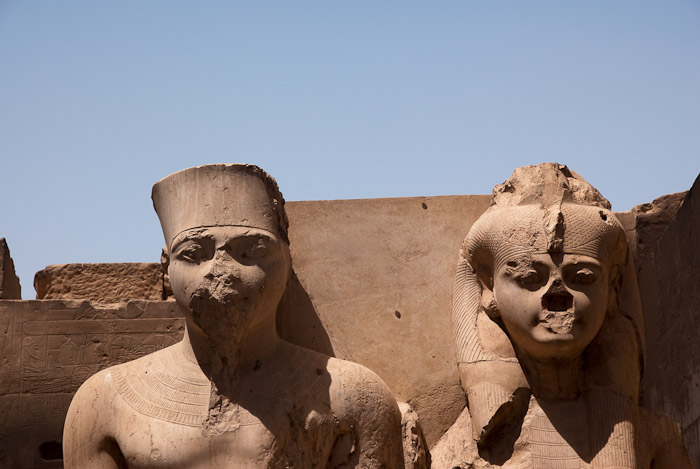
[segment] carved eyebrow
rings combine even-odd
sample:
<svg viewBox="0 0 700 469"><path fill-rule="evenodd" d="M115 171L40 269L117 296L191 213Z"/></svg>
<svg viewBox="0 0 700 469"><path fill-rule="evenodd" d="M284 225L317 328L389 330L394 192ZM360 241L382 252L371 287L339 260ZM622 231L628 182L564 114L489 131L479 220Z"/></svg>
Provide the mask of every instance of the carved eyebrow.
<svg viewBox="0 0 700 469"><path fill-rule="evenodd" d="M529 260L525 261L521 260L509 260L504 267L506 271L512 274L516 274L520 275L534 272L538 272L543 269L547 269L548 267L546 264L538 261L533 261Z"/></svg>
<svg viewBox="0 0 700 469"><path fill-rule="evenodd" d="M172 241L171 245L171 249L177 248L182 244L189 241L196 241L212 239L213 236L205 231L195 231L193 232L184 232L179 235Z"/></svg>
<svg viewBox="0 0 700 469"><path fill-rule="evenodd" d="M277 243L276 239L269 235L265 233L256 232L250 233L252 232L247 232L241 235L232 237L231 239L235 239L258 240L262 240L266 242Z"/></svg>
<svg viewBox="0 0 700 469"><path fill-rule="evenodd" d="M274 238L265 233L255 233L248 236L255 237L268 241L273 241L274 243L275 239Z"/></svg>
<svg viewBox="0 0 700 469"><path fill-rule="evenodd" d="M588 269L594 272L602 270L602 266L596 263L587 261L580 261L571 264L567 267L570 269Z"/></svg>

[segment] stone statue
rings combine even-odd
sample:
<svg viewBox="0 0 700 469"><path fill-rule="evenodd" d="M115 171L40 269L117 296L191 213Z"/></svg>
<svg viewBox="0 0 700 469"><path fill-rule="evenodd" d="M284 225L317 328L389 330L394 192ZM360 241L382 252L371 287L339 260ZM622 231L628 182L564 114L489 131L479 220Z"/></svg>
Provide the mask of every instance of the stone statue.
<svg viewBox="0 0 700 469"><path fill-rule="evenodd" d="M284 201L273 178L254 165L220 164L195 167L174 173L154 185L152 198L164 232L169 263L168 272L174 296L186 319L186 332L181 342L137 360L103 370L84 382L72 401L64 428L64 455L66 468L165 468L303 468L330 467L403 468L401 418L397 404L386 385L374 373L360 365L329 357L284 341L276 333L276 310L292 272Z"/></svg>
<svg viewBox="0 0 700 469"><path fill-rule="evenodd" d="M473 225L462 246L456 275L453 315L460 377L469 406L445 436L432 448L433 467L582 468L691 468L677 425L638 406L644 344L641 314L633 269L629 264L625 233L601 193L565 166L554 163L518 168L506 182L494 188L491 206Z"/></svg>

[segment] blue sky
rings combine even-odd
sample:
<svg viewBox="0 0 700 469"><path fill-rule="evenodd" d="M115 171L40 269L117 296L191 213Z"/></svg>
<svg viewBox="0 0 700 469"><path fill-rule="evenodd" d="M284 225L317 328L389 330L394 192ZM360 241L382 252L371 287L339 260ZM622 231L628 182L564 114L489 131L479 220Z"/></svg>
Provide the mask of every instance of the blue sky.
<svg viewBox="0 0 700 469"><path fill-rule="evenodd" d="M0 1L0 237L6 236L27 298L33 298L32 274L50 263L158 261L163 240L149 197L152 184L163 176L188 166L216 162L255 162L276 177L287 200L300 200L488 193L518 166L546 161L564 162L601 190L617 210L625 210L663 194L689 189L700 169L700 1L563 1L327 2Z"/></svg>

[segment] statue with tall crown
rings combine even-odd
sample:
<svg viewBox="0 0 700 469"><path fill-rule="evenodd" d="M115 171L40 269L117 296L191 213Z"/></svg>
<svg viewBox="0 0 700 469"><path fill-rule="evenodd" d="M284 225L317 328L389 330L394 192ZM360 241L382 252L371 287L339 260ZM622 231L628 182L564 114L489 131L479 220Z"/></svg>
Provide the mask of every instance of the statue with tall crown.
<svg viewBox="0 0 700 469"><path fill-rule="evenodd" d="M273 178L255 165L217 164L190 168L171 174L154 185L152 199L163 229L169 261L168 272L174 296L186 320L186 331L180 343L136 360L105 369L85 381L71 403L64 429L65 468L311 468L324 467L403 468L401 418L396 401L379 376L360 365L326 356L281 340L276 331L276 310L292 273L284 200Z"/></svg>
<svg viewBox="0 0 700 469"><path fill-rule="evenodd" d="M563 165L550 163L518 168L506 182L494 188L491 205L471 228L460 251L455 283L453 316L459 373L469 406L431 451L434 467L466 468L481 467L563 469L594 468L692 468L676 424L639 406L640 381L644 361L643 324L635 274L630 259L624 230L610 210L610 204L594 187Z"/></svg>

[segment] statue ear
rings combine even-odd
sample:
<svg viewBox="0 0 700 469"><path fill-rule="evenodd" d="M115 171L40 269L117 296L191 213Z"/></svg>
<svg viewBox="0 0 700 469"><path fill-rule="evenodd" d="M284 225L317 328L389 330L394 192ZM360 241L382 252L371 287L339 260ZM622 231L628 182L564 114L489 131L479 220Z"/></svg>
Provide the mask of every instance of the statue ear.
<svg viewBox="0 0 700 469"><path fill-rule="evenodd" d="M497 302L494 295L493 288L493 275L479 275L479 281L482 287L481 298L481 307L488 316L493 319L500 317L500 312L498 309Z"/></svg>
<svg viewBox="0 0 700 469"><path fill-rule="evenodd" d="M160 261L162 271L163 271L167 276L169 267L170 261L170 256L167 247L163 247L161 252L161 256Z"/></svg>

